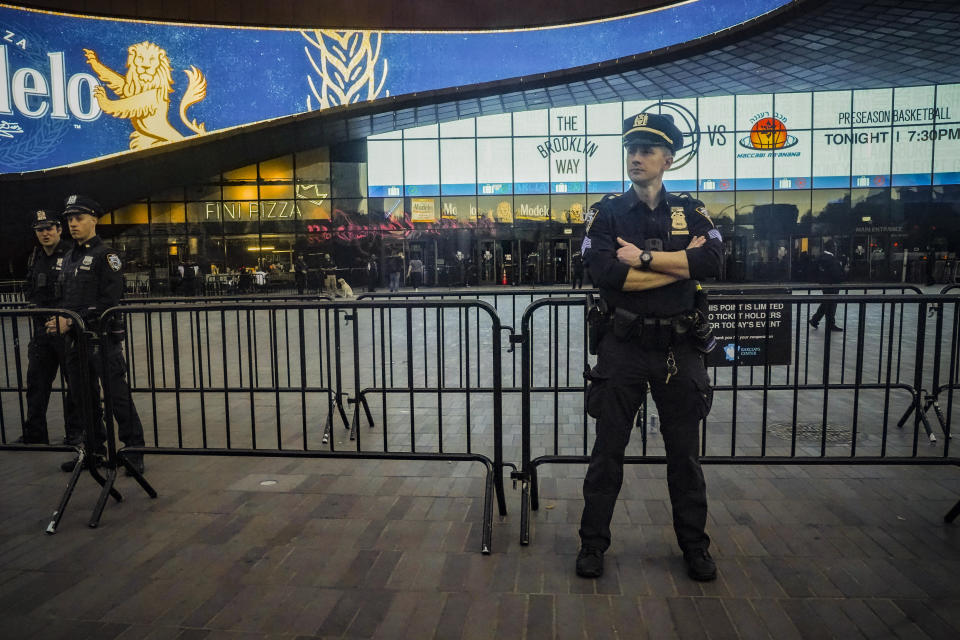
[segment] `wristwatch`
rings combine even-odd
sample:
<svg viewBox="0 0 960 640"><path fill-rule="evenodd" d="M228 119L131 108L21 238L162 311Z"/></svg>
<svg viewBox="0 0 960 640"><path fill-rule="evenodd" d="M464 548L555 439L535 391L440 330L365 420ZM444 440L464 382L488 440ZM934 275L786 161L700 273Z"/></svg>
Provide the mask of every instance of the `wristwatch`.
<svg viewBox="0 0 960 640"><path fill-rule="evenodd" d="M649 270L652 259L652 254L647 251L643 251L639 258L639 262L638 269L643 270Z"/></svg>

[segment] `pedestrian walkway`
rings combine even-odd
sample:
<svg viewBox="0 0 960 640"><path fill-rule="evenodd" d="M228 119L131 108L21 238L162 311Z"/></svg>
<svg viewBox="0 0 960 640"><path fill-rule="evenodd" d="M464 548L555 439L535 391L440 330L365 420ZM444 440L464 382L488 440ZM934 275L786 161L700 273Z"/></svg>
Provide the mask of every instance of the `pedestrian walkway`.
<svg viewBox="0 0 960 640"><path fill-rule="evenodd" d="M960 472L949 467L751 466L705 467L711 511L708 526L720 572L716 583L690 582L673 538L663 467L628 466L603 579L591 581L574 576L582 465L548 465L542 468L540 511L534 512L531 546L519 545L519 491L507 490L509 516L496 520L492 556L478 554L483 469L467 463L148 456L148 477L161 495L151 501L126 478L118 480L126 501L109 505L98 530L85 526L96 495L94 482L84 476L55 537L42 533L66 479L56 468L63 455L3 452L0 456L0 624L5 638L136 639L293 638L777 638L957 638L960 632L960 525L943 525L942 518L960 494Z"/></svg>

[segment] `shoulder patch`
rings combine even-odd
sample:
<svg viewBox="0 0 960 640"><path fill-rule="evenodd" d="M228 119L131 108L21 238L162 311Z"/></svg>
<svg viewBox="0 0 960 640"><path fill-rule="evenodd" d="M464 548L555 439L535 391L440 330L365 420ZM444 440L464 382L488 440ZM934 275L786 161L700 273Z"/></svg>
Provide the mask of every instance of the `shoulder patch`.
<svg viewBox="0 0 960 640"><path fill-rule="evenodd" d="M705 206L699 206L696 208L696 212L703 217L710 223L712 227L716 227L712 220Z"/></svg>
<svg viewBox="0 0 960 640"><path fill-rule="evenodd" d="M122 267L122 263L120 257L115 253L109 253L106 255L108 264L112 270L116 271L120 271Z"/></svg>
<svg viewBox="0 0 960 640"><path fill-rule="evenodd" d="M590 230L594 221L599 213L599 209L595 207L591 207L584 215L586 226L585 231L585 235L589 235Z"/></svg>

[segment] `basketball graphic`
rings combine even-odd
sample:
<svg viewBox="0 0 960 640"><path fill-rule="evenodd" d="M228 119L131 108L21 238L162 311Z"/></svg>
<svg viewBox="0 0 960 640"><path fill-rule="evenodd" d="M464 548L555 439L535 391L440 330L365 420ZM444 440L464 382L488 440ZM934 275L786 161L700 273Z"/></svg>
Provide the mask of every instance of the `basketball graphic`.
<svg viewBox="0 0 960 640"><path fill-rule="evenodd" d="M778 149L783 147L787 139L787 133L786 128L780 120L770 117L758 120L751 129L750 138L753 147L759 149Z"/></svg>
<svg viewBox="0 0 960 640"><path fill-rule="evenodd" d="M797 138L789 134L783 121L775 117L766 116L757 120L750 129L750 135L740 139L739 144L746 148L757 150L778 150L788 148L797 144Z"/></svg>

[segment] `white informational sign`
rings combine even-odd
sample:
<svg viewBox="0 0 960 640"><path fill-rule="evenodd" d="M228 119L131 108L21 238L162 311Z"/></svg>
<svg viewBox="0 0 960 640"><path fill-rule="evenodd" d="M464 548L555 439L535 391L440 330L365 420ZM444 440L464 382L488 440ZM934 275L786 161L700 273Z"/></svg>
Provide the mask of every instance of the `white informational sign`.
<svg viewBox="0 0 960 640"><path fill-rule="evenodd" d="M669 114L685 136L685 145L664 177L668 190L706 192L715 191L868 188L960 184L960 85L929 86L798 93L722 96L694 99L620 102L491 115L377 135L368 139L368 192L371 197L424 196L547 196L620 192L627 187L621 134L623 118L641 113Z"/></svg>

